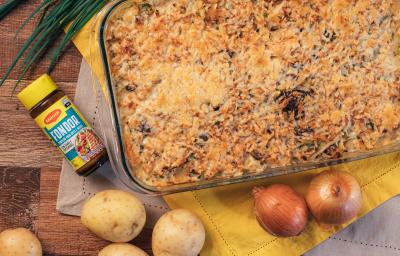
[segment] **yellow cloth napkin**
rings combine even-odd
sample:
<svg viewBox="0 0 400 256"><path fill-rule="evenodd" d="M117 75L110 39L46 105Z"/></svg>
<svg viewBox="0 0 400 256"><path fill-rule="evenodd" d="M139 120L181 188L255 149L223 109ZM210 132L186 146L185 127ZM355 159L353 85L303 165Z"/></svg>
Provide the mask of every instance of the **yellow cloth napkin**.
<svg viewBox="0 0 400 256"><path fill-rule="evenodd" d="M276 238L266 233L258 224L253 213L253 202L250 190L256 185L266 185L276 183L284 183L292 186L303 195L312 176L327 168L322 168L300 173L266 179L252 182L177 194L164 197L171 208L185 208L194 211L202 219L207 233L205 245L201 254L202 256L211 255L223 256L228 255L259 255L278 256L299 255L309 250L349 224L330 230L324 230L318 226L314 220L310 221L306 229L300 236L292 238ZM358 217L361 217L387 200L396 195L400 194L400 153L393 153L387 155L340 165L331 168L348 171L354 175L360 183L362 187L364 202L362 211ZM90 35L94 28L90 22L75 38L74 42L99 79L104 84L104 78L101 59L93 46L97 44L94 37Z"/></svg>

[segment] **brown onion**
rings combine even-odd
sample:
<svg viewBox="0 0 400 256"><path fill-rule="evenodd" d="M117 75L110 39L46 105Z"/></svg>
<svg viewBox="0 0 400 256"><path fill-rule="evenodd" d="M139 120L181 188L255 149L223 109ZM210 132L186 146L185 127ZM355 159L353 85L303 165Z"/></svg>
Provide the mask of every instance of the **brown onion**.
<svg viewBox="0 0 400 256"><path fill-rule="evenodd" d="M266 188L260 187L255 187L253 190L253 195L255 199L255 213L258 221L263 228L271 234L280 237L290 237L299 235L304 229L307 223L308 211L305 200L290 187L286 185L276 184Z"/></svg>
<svg viewBox="0 0 400 256"><path fill-rule="evenodd" d="M354 218L360 212L362 205L362 196L360 186L356 179L353 176L346 172L340 171L325 171L316 176L311 182L307 192L306 199L309 209L316 219L316 220L322 224L339 225L347 222Z"/></svg>

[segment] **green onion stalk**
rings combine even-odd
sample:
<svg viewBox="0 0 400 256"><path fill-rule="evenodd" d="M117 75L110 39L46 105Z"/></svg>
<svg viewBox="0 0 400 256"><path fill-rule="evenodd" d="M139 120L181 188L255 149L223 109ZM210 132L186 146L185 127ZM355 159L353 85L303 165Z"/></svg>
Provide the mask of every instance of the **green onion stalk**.
<svg viewBox="0 0 400 256"><path fill-rule="evenodd" d="M21 3L25 1L26 0L9 0L2 4L0 6L0 21L9 13L16 7Z"/></svg>
<svg viewBox="0 0 400 256"><path fill-rule="evenodd" d="M16 65L22 60L22 70L15 85L14 89L24 77L28 70L44 56L48 53L49 49L55 47L55 49L50 55L50 62L47 73L51 73L59 58L62 54L65 48L86 23L104 7L108 0L43 0L26 19L16 31L17 36L21 29L35 17L40 15L36 26L29 37L18 52L3 76L0 81L0 86L2 86ZM24 0L9 0L0 6L0 20L8 14ZM68 27L64 35L64 28ZM61 41L56 39L62 37Z"/></svg>

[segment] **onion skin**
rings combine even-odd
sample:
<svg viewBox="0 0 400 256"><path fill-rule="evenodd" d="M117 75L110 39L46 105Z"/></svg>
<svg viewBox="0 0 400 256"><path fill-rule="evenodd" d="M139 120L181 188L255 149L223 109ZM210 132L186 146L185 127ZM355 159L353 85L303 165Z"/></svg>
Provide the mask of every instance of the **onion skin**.
<svg viewBox="0 0 400 256"><path fill-rule="evenodd" d="M255 187L253 190L253 195L255 199L255 205L254 205L256 217L261 226L272 235L280 237L290 237L299 235L304 229L307 223L308 217L308 209L305 200L290 187L282 184L275 184L266 188L260 187Z"/></svg>
<svg viewBox="0 0 400 256"><path fill-rule="evenodd" d="M335 225L339 225L349 221L356 217L362 207L362 195L360 186L356 179L353 176L346 172L334 170L336 171L325 171L316 176L311 182L307 192L306 199L309 209L318 222L322 224Z"/></svg>

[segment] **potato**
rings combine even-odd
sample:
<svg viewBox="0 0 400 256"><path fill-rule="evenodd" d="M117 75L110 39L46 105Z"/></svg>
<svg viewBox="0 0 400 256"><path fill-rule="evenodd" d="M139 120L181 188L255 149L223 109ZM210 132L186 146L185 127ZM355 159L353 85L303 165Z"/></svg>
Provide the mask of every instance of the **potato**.
<svg viewBox="0 0 400 256"><path fill-rule="evenodd" d="M42 249L41 244L37 237L33 233L27 229L23 228L18 228L14 229L9 229L4 231L0 233L0 256L42 256Z"/></svg>
<svg viewBox="0 0 400 256"><path fill-rule="evenodd" d="M132 194L124 191L116 190L106 190L96 194L84 204L81 215L81 220L84 226L85 226L99 237L112 242L127 242L133 239L141 232L146 221L146 214L144 206L141 201Z"/></svg>
<svg viewBox="0 0 400 256"><path fill-rule="evenodd" d="M104 248L99 252L98 256L148 256L148 254L139 248L133 245L125 243L115 243L109 245Z"/></svg>
<svg viewBox="0 0 400 256"><path fill-rule="evenodd" d="M166 213L159 219L154 228L152 236L152 249L155 256L197 256L200 252L203 246L205 239L205 229L200 219L193 213L184 209L177 209Z"/></svg>

